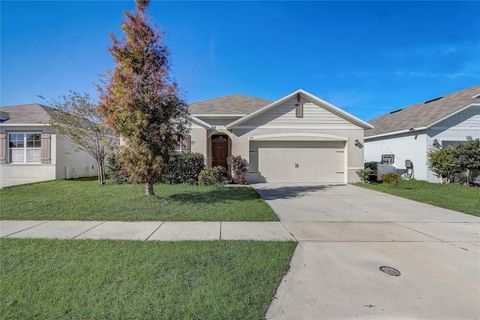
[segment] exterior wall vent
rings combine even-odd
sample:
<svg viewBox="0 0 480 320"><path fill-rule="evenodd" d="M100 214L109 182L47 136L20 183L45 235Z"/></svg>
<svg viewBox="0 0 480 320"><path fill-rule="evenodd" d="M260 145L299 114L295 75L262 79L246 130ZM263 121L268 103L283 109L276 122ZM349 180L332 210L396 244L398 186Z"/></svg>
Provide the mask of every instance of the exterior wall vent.
<svg viewBox="0 0 480 320"><path fill-rule="evenodd" d="M439 97L429 100L425 101L424 104L427 104L432 102L437 101L443 98L443 96L440 97Z"/></svg>
<svg viewBox="0 0 480 320"><path fill-rule="evenodd" d="M9 113L4 111L0 111L0 122L3 122L9 119Z"/></svg>
<svg viewBox="0 0 480 320"><path fill-rule="evenodd" d="M393 114L399 112L403 110L403 108L399 109L389 112L391 113L388 114Z"/></svg>
<svg viewBox="0 0 480 320"><path fill-rule="evenodd" d="M303 116L303 104L300 103L300 93L297 93L297 102L295 104L295 109L296 117L298 118L302 118Z"/></svg>

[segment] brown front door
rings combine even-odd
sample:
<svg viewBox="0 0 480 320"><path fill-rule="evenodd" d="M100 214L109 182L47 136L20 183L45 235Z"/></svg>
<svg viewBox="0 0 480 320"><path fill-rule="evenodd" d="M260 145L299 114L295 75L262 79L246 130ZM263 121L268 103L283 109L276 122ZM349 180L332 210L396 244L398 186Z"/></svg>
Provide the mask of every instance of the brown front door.
<svg viewBox="0 0 480 320"><path fill-rule="evenodd" d="M222 166L227 169L228 146L228 138L223 136L214 136L216 135L212 136L212 167L218 166Z"/></svg>

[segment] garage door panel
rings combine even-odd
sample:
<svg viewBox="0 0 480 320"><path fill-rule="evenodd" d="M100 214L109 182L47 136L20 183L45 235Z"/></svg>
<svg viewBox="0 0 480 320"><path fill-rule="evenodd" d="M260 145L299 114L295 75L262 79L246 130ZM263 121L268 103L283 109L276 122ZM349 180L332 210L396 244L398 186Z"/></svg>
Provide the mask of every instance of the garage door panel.
<svg viewBox="0 0 480 320"><path fill-rule="evenodd" d="M251 172L257 172L266 182L306 182L329 183L344 183L344 142L297 142L277 141L275 142L252 142L250 158L254 165L251 169Z"/></svg>

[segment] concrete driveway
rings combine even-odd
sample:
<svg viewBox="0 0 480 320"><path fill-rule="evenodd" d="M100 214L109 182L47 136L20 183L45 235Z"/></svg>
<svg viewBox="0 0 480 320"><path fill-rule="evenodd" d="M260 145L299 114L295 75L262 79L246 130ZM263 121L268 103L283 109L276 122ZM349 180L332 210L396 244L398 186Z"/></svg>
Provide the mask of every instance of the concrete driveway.
<svg viewBox="0 0 480 320"><path fill-rule="evenodd" d="M289 273L285 276L267 313L267 319L480 319L480 218L349 185L341 186L287 185L262 184L254 186L280 217L283 224L299 242ZM380 271L380 266L390 266L400 271L401 276L393 276Z"/></svg>

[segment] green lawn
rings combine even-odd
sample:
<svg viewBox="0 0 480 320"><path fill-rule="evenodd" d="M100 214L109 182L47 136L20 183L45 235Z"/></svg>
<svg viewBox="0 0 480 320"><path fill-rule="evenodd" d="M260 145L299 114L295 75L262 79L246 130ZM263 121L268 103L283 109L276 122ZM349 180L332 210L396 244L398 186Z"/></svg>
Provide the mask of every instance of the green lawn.
<svg viewBox="0 0 480 320"><path fill-rule="evenodd" d="M296 245L292 242L216 241L208 242L159 242L80 240L48 240L2 239L0 243L0 280L0 313L2 319L227 319L261 319L268 307L282 277L288 269L290 260Z"/></svg>
<svg viewBox="0 0 480 320"><path fill-rule="evenodd" d="M439 184L413 180L404 180L397 186L390 184L356 184L359 186L367 188L422 202L441 207L458 211L477 216L480 216L480 188L476 187L467 187L459 185L449 184Z"/></svg>
<svg viewBox="0 0 480 320"><path fill-rule="evenodd" d="M0 218L5 219L21 219L84 220L131 220L192 221L196 220L205 221L274 221L278 219L272 210L259 196L253 188L245 187L233 188L210 186L180 185L167 185L161 184L155 185L156 196L151 197L144 195L144 186L136 184L122 185L108 183L102 187L92 180L58 180L54 181L14 187L0 190Z"/></svg>

